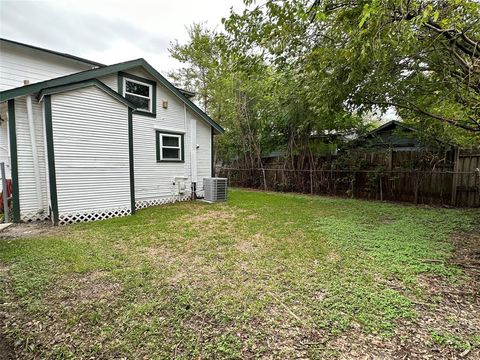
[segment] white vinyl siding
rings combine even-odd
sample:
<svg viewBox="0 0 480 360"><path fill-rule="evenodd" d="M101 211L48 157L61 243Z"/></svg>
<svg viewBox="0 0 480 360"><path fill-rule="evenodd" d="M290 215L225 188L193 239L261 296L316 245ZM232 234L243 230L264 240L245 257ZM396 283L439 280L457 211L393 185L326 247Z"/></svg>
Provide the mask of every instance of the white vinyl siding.
<svg viewBox="0 0 480 360"><path fill-rule="evenodd" d="M127 107L96 87L90 87L52 95L52 108L57 184L57 195L60 215L86 213L121 207L130 207L130 200L127 121L128 115ZM211 175L211 127L185 106L178 98L162 85L157 84L157 114L155 118L137 114L133 115L134 138L135 194L137 202L155 200L168 201L184 198L190 193L192 145L190 139L190 129L191 119L196 118L197 169L197 195L203 196L203 178ZM21 207L22 216L36 210L34 171L26 115L25 98L16 99L16 108L18 140ZM156 153L156 131L184 133L184 162L157 162ZM42 193L44 200L44 211L48 215L48 180L46 174L45 148L43 130L43 121L39 104L34 100L34 112L37 129L39 153L42 163L40 167L42 174ZM176 195L175 177L186 177L187 192L181 196ZM116 90L117 75L100 79ZM132 74L148 78L147 74L141 71L133 71ZM161 103L164 99L168 101L168 109L162 108Z"/></svg>
<svg viewBox="0 0 480 360"><path fill-rule="evenodd" d="M95 86L52 95L52 117L59 215L86 213L95 213L106 209L125 208L130 208L130 187L128 143L128 108Z"/></svg>
<svg viewBox="0 0 480 360"><path fill-rule="evenodd" d="M32 101L33 117L35 127L35 134L40 172L40 178L42 198L43 204L39 210L37 203L35 177L35 173L33 165L33 161L32 146L30 140L30 131L28 125L26 96L15 99L15 115L17 135L18 178L18 182L20 195L20 217L23 219L30 219L35 218L35 214L41 209L46 216L48 213L48 205L47 180L45 158L42 107L33 97Z"/></svg>
<svg viewBox="0 0 480 360"><path fill-rule="evenodd" d="M184 107L184 103L175 96L171 91L161 84L157 82L156 101L156 118L160 121L162 126L166 129L185 129L184 120L185 114ZM134 68L136 69L131 69L125 72L125 74L130 74L153 81L157 81L150 74L141 68ZM115 77L115 83L112 78L106 76L107 85L112 87L115 91L118 91ZM162 103L163 100L167 100L168 104L168 108L163 108ZM101 81L105 78L102 78Z"/></svg>
<svg viewBox="0 0 480 360"><path fill-rule="evenodd" d="M138 114L133 114L134 136L135 183L136 202L161 198L174 198L175 190L173 183L175 176L183 176L188 178L187 186L189 191L191 178L191 166L190 119L197 118L196 132L197 136L196 143L200 146L197 150L197 195L203 196L203 177L211 177L211 126L207 124L191 111L169 90L157 82L157 111L156 118L149 117ZM184 163L166 162L156 162L156 130L185 133L184 138ZM128 73L151 80L156 80L143 69L130 69ZM113 78L107 77L100 79L116 89L116 84ZM168 100L168 109L162 107L162 100Z"/></svg>
<svg viewBox="0 0 480 360"><path fill-rule="evenodd" d="M174 196L175 192L173 181L176 176L181 176L190 178L189 170L189 157L185 159L185 162L157 162L156 153L156 128L163 125L163 120L134 114L133 117L134 153L135 185L136 201L140 201L149 200ZM170 122L169 130L184 132L185 128L183 118L178 118L175 126ZM185 144L189 140L185 136Z"/></svg>
<svg viewBox="0 0 480 360"><path fill-rule="evenodd" d="M109 87L116 92L118 92L118 75L119 74L115 73L113 74L98 78L99 82L100 81Z"/></svg>
<svg viewBox="0 0 480 360"><path fill-rule="evenodd" d="M162 85L157 83L157 111L156 118L135 114L133 116L134 140L135 193L137 202L156 199L169 199L174 198L176 189L173 183L175 177L186 177L190 180L190 153L188 145L190 141L188 131L185 125L185 111L184 104ZM156 134L157 130L184 133L185 155L185 162L157 162L156 153ZM156 80L142 69L131 69L127 73L151 80ZM168 109L162 108L162 99L168 100ZM190 181L187 181L187 190L190 191ZM113 80L109 79L108 83L113 85Z"/></svg>
<svg viewBox="0 0 480 360"><path fill-rule="evenodd" d="M203 179L206 177L211 177L211 134L212 128L203 121L197 121L196 131L197 135L197 144L200 146L197 150L197 195L203 198Z"/></svg>
<svg viewBox="0 0 480 360"><path fill-rule="evenodd" d="M33 117L35 128L37 151L39 162L41 189L43 203L40 210L37 204L35 175L33 163L34 163L27 115L26 97L15 98L15 113L16 123L17 145L18 169L20 202L21 218L25 220L35 219L38 211L43 210L44 216L40 216L40 218L48 216L48 200L46 162L44 136L44 128L42 110L42 106L36 100L34 96L32 100Z"/></svg>
<svg viewBox="0 0 480 360"><path fill-rule="evenodd" d="M2 102L4 103L0 103L0 114L2 121L0 121L0 162L4 162L5 164L6 177L8 180L11 176L10 157L9 141L8 134L8 115L7 102Z"/></svg>
<svg viewBox="0 0 480 360"><path fill-rule="evenodd" d="M28 80L33 83L74 73L91 69L92 65L85 64L57 55L51 54L19 45L8 43L0 40L0 91L23 86L23 81Z"/></svg>

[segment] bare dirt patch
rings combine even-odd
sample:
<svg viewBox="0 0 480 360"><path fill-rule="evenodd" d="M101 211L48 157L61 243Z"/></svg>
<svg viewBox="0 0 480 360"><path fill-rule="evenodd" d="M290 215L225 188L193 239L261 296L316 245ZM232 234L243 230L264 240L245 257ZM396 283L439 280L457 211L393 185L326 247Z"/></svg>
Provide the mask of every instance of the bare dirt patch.
<svg viewBox="0 0 480 360"><path fill-rule="evenodd" d="M236 245L236 249L240 251L242 253L247 253L247 254L256 252L257 251L262 247L262 245L266 240L266 236L263 234L259 232L254 235L250 238L246 239L241 239Z"/></svg>
<svg viewBox="0 0 480 360"><path fill-rule="evenodd" d="M202 212L194 216L189 216L188 219L193 223L203 223L213 221L219 221L226 220L228 221L236 218L237 214L230 209L225 209L219 210L211 210L204 212Z"/></svg>
<svg viewBox="0 0 480 360"><path fill-rule="evenodd" d="M68 303L72 305L88 302L101 301L107 300L112 298L120 293L122 289L121 285L109 278L102 271L94 271L89 273L76 275L77 276L70 276L62 281L63 283L70 284L74 284L75 289L73 290L68 286L64 289L59 289L55 295L60 297L62 303Z"/></svg>
<svg viewBox="0 0 480 360"><path fill-rule="evenodd" d="M15 355L13 342L3 333L3 329L0 329L0 360L5 360L16 359ZM0 313L0 323L4 323L4 319L2 315Z"/></svg>
<svg viewBox="0 0 480 360"><path fill-rule="evenodd" d="M455 246L455 251L451 262L462 268L469 276L473 278L476 283L480 282L480 226L468 233L457 233L453 238ZM477 296L478 294L478 286L477 288Z"/></svg>
<svg viewBox="0 0 480 360"><path fill-rule="evenodd" d="M326 259L328 262L335 263L339 262L341 259L341 257L339 253L333 250L328 253Z"/></svg>
<svg viewBox="0 0 480 360"><path fill-rule="evenodd" d="M200 287L204 285L216 270L205 261L201 256L194 254L188 246L184 247L180 250L176 250L160 244L155 245L142 248L138 254L149 261L156 268L161 269L167 274L165 280L171 285L175 286L182 283L187 283L193 287Z"/></svg>
<svg viewBox="0 0 480 360"><path fill-rule="evenodd" d="M183 227L187 226L198 229L203 229L203 231L215 231L220 223L225 229L227 227L233 231L234 227L234 222L238 219L239 213L243 210L234 210L228 207L217 209L200 210L194 214L185 215L173 221L172 224L177 227Z"/></svg>
<svg viewBox="0 0 480 360"><path fill-rule="evenodd" d="M64 228L59 227L55 227L49 222L33 222L29 223L23 223L13 224L0 232L0 239L30 238L32 237L47 236L52 236L64 231Z"/></svg>

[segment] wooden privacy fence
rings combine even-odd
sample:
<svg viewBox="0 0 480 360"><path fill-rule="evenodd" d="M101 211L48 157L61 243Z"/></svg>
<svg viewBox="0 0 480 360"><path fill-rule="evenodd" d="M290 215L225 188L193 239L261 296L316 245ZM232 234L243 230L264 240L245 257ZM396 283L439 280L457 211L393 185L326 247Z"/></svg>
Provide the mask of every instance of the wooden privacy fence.
<svg viewBox="0 0 480 360"><path fill-rule="evenodd" d="M452 198L451 203L456 206L476 207L480 206L479 191L480 183L479 185L480 167L480 152L464 151L462 152L458 151L455 154L453 169L456 175L452 178Z"/></svg>
<svg viewBox="0 0 480 360"><path fill-rule="evenodd" d="M468 155L468 163L456 162L455 171L446 171L442 169L430 171L402 170L351 170L331 169L295 170L280 168L248 169L244 168L222 167L217 170L218 176L227 177L232 186L255 188L273 191L309 193L314 194L394 201L411 202L417 204L448 205L467 207L476 207L480 206L480 155L472 162L473 157ZM466 168L472 169L468 171L461 171Z"/></svg>

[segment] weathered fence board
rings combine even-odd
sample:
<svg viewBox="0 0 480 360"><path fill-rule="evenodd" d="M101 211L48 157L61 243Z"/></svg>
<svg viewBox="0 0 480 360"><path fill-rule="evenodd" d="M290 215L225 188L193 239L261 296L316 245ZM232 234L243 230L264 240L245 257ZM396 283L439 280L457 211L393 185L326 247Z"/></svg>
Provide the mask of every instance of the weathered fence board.
<svg viewBox="0 0 480 360"><path fill-rule="evenodd" d="M479 206L480 198L480 190L479 192L480 184L480 153L464 153L459 155L458 160L458 170L460 173L456 189L457 194L456 195L457 201L456 205L471 207Z"/></svg>
<svg viewBox="0 0 480 360"><path fill-rule="evenodd" d="M394 170L389 171L355 170L293 170L278 168L264 168L266 184L263 184L262 169L244 169L223 167L219 169L218 174L229 178L229 183L234 186L266 189L271 191L294 192L382 200L408 202L421 204L442 205L451 205L452 193L452 184L455 176L459 178L457 189L458 195L454 206L473 207L480 207L480 173L476 171L446 171L442 169L433 171L416 171ZM473 166L470 159L469 170ZM461 168L466 169L462 164Z"/></svg>

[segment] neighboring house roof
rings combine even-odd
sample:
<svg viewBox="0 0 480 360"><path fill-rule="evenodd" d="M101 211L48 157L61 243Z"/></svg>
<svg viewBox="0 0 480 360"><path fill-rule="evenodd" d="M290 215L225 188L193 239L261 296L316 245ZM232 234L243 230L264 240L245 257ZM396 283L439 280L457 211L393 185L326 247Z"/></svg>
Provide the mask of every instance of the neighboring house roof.
<svg viewBox="0 0 480 360"><path fill-rule="evenodd" d="M412 131L416 132L418 130L414 128L406 125L396 120L392 120L384 124L369 132L366 136L373 135L381 131L384 131L392 129L399 127L403 129L408 131Z"/></svg>
<svg viewBox="0 0 480 360"><path fill-rule="evenodd" d="M389 147L396 149L413 149L421 146L419 139L414 134L417 130L402 123L396 120L392 120L378 127L364 135L354 139L345 146L348 147L362 147L367 144L368 147L379 148Z"/></svg>
<svg viewBox="0 0 480 360"><path fill-rule="evenodd" d="M87 64L100 67L104 67L105 65L100 63L83 58L77 56L59 52L39 47L19 42L3 38L0 38L0 41L3 41L8 43L17 45L44 52L56 55Z"/></svg>
<svg viewBox="0 0 480 360"><path fill-rule="evenodd" d="M39 99L42 99L44 96L63 92L67 91L76 90L87 87L94 86L105 92L112 97L125 105L130 108L134 109L137 107L129 101L118 93L100 81L96 79L88 80L76 83L47 88L42 90L39 95Z"/></svg>
<svg viewBox="0 0 480 360"><path fill-rule="evenodd" d="M382 148L383 147L390 147L399 150L412 150L422 148L431 148L434 143L430 142L426 143L417 135L418 130L414 128L396 120L392 120L380 126L366 134L351 141L347 147L360 147L367 143L372 147ZM438 145L443 145L451 146L451 144L436 138L433 139Z"/></svg>
<svg viewBox="0 0 480 360"><path fill-rule="evenodd" d="M132 68L141 67L145 70L158 81L166 87L189 108L201 118L215 129L219 133L223 133L224 129L212 119L203 111L183 94L179 89L172 84L155 69L142 58L137 59L89 70L84 71L68 75L7 90L0 92L0 101L5 101L17 97L39 92L47 88L55 87L84 81L112 74L121 71L125 71Z"/></svg>

